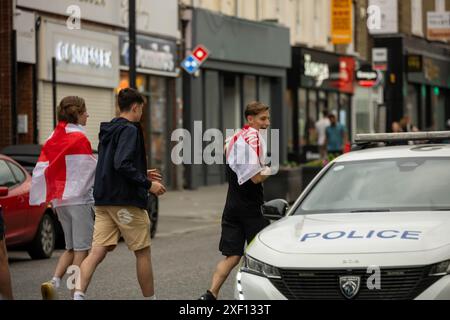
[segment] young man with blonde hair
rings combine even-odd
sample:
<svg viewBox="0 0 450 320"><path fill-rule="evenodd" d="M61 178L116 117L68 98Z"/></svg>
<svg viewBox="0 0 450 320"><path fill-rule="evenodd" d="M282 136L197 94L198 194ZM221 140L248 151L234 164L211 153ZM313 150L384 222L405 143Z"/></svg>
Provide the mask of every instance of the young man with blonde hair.
<svg viewBox="0 0 450 320"><path fill-rule="evenodd" d="M220 290L230 273L239 263L244 253L245 243L249 244L260 231L269 225L269 221L262 216L261 207L264 202L263 188L262 184L270 175L270 168L265 166L265 159L266 153L265 144L259 130L266 130L270 125L270 110L268 106L260 102L252 102L246 107L245 114L247 124L227 142L226 149L227 160L226 173L229 185L227 197L222 219L222 231L219 249L225 257L217 266L212 279L212 284L209 290L201 296L199 300L217 300Z"/></svg>

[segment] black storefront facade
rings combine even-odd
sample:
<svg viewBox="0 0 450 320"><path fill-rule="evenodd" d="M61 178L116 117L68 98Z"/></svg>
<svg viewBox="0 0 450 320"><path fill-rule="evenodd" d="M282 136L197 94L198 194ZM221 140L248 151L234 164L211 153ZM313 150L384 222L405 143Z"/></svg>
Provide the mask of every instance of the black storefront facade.
<svg viewBox="0 0 450 320"><path fill-rule="evenodd" d="M202 9L187 9L183 15L183 30L186 41L184 55L186 56L199 44L209 49L210 55L197 74L193 75L183 72L183 127L194 135L194 123L201 120L203 132L212 128L220 129L225 135L226 129L240 129L244 123L244 108L250 101L259 100L271 106L271 128L280 130L279 150L281 163L287 159L286 132L286 112L284 94L287 81L286 72L291 63L291 57L289 39L289 29L275 24L250 21L218 14ZM223 165L208 165L204 164L185 164L185 188L194 189L203 186L225 183L225 171Z"/></svg>
<svg viewBox="0 0 450 320"><path fill-rule="evenodd" d="M171 132L177 128L176 91L176 85L178 57L178 47L175 39L166 38L144 35L138 35L136 41L136 63L137 67L136 86L140 93L146 97L146 105L141 122L143 128L149 167L157 169L163 174L165 185L172 189L176 184L176 178L175 169L170 157L171 147ZM117 88L116 93L121 89L129 87L129 42L127 33L119 33L120 61L120 81Z"/></svg>
<svg viewBox="0 0 450 320"><path fill-rule="evenodd" d="M387 128L391 129L392 122L398 121L405 116L410 116L413 125L423 131L441 131L447 129L446 123L450 117L450 46L438 43L430 42L421 38L405 36L398 36L387 38L375 38L375 48L387 48L388 56L387 71L385 77L385 101L387 112Z"/></svg>
<svg viewBox="0 0 450 320"><path fill-rule="evenodd" d="M288 152L290 161L302 163L319 158L315 124L321 117L322 111L326 110L337 115L339 122L345 126L351 138L352 118L352 98L354 91L355 60L353 56L339 55L334 53L302 47L292 47L292 67L288 72Z"/></svg>

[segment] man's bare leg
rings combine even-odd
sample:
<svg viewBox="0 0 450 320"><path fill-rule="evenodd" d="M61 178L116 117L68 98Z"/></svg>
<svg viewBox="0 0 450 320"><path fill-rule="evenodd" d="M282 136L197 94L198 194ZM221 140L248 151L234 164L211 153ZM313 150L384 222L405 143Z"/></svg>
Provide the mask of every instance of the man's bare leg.
<svg viewBox="0 0 450 320"><path fill-rule="evenodd" d="M135 252L136 260L136 267L138 280L141 288L142 293L144 297L150 297L154 296L154 282L152 265L151 260L151 251L150 247L146 248Z"/></svg>
<svg viewBox="0 0 450 320"><path fill-rule="evenodd" d="M80 280L78 284L77 282L76 288L76 292L80 292L84 294L87 290L93 275L97 267L103 260L108 252L112 250L115 246L111 247L93 247L90 253L87 257L81 264L80 269Z"/></svg>
<svg viewBox="0 0 450 320"><path fill-rule="evenodd" d="M240 263L241 257L239 256L230 256L232 257L227 257L218 264L212 279L212 285L210 291L217 299L220 289L226 280L233 269Z"/></svg>
<svg viewBox="0 0 450 320"><path fill-rule="evenodd" d="M54 277L57 278L62 279L67 271L68 267L72 265L74 260L74 251L72 250L66 250L63 254L59 259L55 270Z"/></svg>
<svg viewBox="0 0 450 320"><path fill-rule="evenodd" d="M73 264L74 254L73 250L66 250L63 254L59 259L52 279L41 284L41 292L43 300L53 300L58 299L57 291L61 285L61 281L67 271L68 268Z"/></svg>

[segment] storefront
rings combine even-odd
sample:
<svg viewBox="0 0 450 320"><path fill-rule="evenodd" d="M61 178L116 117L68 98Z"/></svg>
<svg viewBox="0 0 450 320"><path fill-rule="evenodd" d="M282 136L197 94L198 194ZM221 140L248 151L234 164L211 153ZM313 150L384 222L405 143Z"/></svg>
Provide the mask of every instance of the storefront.
<svg viewBox="0 0 450 320"><path fill-rule="evenodd" d="M450 46L426 41L427 40L405 36L392 38L375 38L375 47L384 48L388 51L388 56L385 91L385 99L387 107L387 128L391 127L392 122L397 121L406 116L410 117L412 124L421 130L433 131L438 130L446 130L446 124L450 116Z"/></svg>
<svg viewBox="0 0 450 320"><path fill-rule="evenodd" d="M385 130L380 130L380 119L382 114L383 98L382 93L383 74L379 71L374 69L372 65L368 61L357 60L356 63L354 94L352 100L352 112L353 116L352 121L353 140L356 134L360 134L373 133Z"/></svg>
<svg viewBox="0 0 450 320"><path fill-rule="evenodd" d="M203 132L215 127L225 134L227 129L240 129L244 123L244 108L250 101L259 100L271 106L271 128L280 130L279 152L281 162L286 161L286 114L284 95L286 84L286 71L290 66L291 61L288 29L275 24L250 21L216 14L203 9L192 9L184 12L184 34L186 41L185 56L189 55L191 50L201 44L209 50L210 56L196 76L183 73L183 91L184 111L183 116L184 128L194 134L194 121L201 121ZM204 185L213 185L226 182L223 165L208 165L204 164L185 165L185 187L192 189Z"/></svg>
<svg viewBox="0 0 450 320"><path fill-rule="evenodd" d="M354 92L354 83L355 61L353 57L343 56L328 52L299 47L292 47L292 67L288 73L288 93L289 97L288 112L288 147L289 157L291 161L303 162L319 158L315 124L322 116L324 110L337 115L338 121L346 127L351 138L352 131L352 96Z"/></svg>
<svg viewBox="0 0 450 320"><path fill-rule="evenodd" d="M56 91L57 95L56 104L65 96L74 95L82 97L86 100L89 117L86 129L88 137L94 149L98 148L98 140L99 124L104 121L110 121L115 115L115 109L114 90L119 80L119 68L118 37L111 31L98 32L84 28L80 30L69 30L63 22L44 18L42 22L40 35L39 88L38 126L39 132L39 143L43 144L54 129L55 113L53 102L52 69L52 58L56 58Z"/></svg>
<svg viewBox="0 0 450 320"><path fill-rule="evenodd" d="M57 58L56 79L57 100L67 95L80 95L86 99L90 116L87 128L88 135L95 150L98 143L98 131L100 122L109 120L117 115L116 102L117 89L128 85L128 42L127 37L129 1L102 1L68 0L49 1L45 0L16 0L17 7L24 12L32 14L32 25L35 17L42 22L38 33L38 62L35 67L39 70L37 85L37 117L39 143L43 143L49 135L54 125L52 77L52 57ZM148 106L144 112L143 124L148 153L148 165L162 170L167 187L175 185L174 175L171 171L169 135L173 123L180 122L181 112L179 106L181 102L176 103L175 80L178 73L177 62L177 43L180 39L178 0L138 0L136 6L138 83L140 91L147 96ZM72 18L67 18L67 9L72 8ZM76 19L77 7L81 12L81 20Z"/></svg>
<svg viewBox="0 0 450 320"><path fill-rule="evenodd" d="M177 75L177 45L175 40L168 40L149 36L139 35L137 39L137 54L136 58L137 72L136 84L139 91L146 97L147 103L141 122L144 130L148 164L152 168L159 169L163 175L166 186L172 187L174 170L170 158L171 144L170 139L171 133L177 126L175 79ZM116 91L129 86L129 46L128 35L124 33L120 35L120 82Z"/></svg>

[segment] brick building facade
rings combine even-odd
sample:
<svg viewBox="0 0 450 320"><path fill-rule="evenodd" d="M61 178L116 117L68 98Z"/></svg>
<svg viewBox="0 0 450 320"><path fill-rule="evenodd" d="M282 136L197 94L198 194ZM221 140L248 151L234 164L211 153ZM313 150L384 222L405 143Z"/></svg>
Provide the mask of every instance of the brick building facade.
<svg viewBox="0 0 450 320"><path fill-rule="evenodd" d="M12 144L14 140L11 123L12 115L12 99L11 95L12 89L12 83L11 79L12 71L12 50L11 46L12 40L12 0L3 0L0 5L0 84L0 148Z"/></svg>

